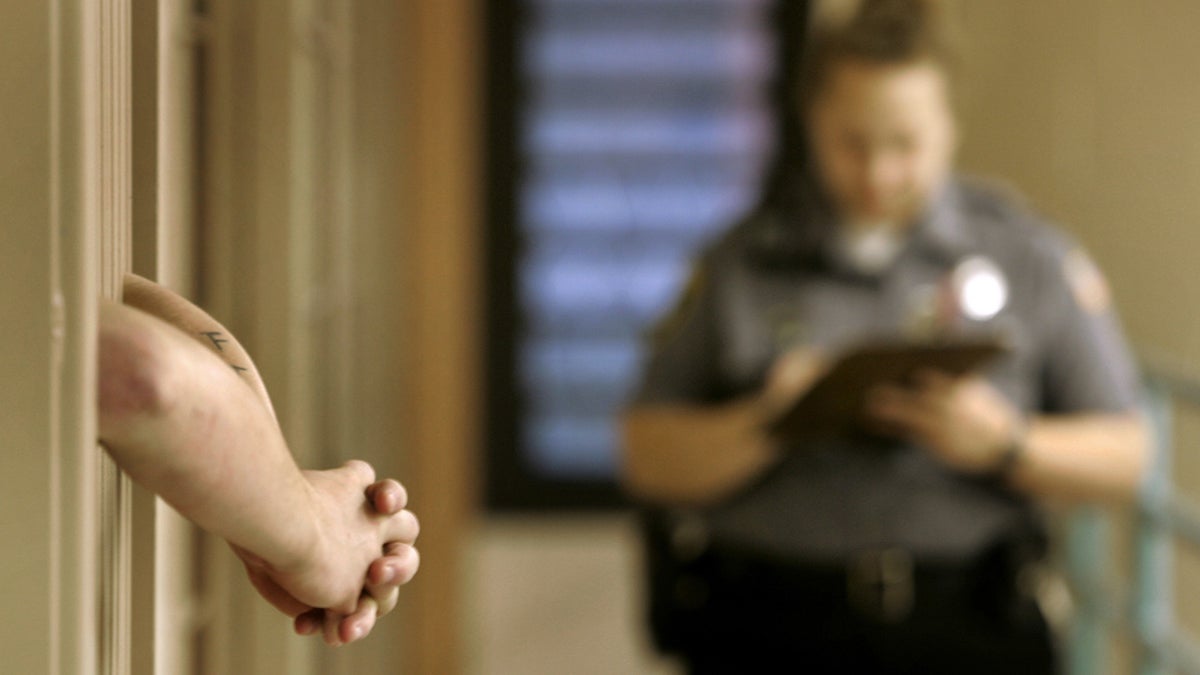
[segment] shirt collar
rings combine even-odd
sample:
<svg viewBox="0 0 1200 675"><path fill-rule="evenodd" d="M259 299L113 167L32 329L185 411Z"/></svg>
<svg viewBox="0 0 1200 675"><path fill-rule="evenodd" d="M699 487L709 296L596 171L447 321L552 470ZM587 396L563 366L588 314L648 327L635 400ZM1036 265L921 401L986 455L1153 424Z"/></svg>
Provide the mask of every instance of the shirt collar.
<svg viewBox="0 0 1200 675"><path fill-rule="evenodd" d="M919 251L926 252L951 260L956 260L969 253L972 247L972 238L967 228L962 207L962 193L957 181L950 177L938 188L930 202L918 217L911 231L911 245Z"/></svg>
<svg viewBox="0 0 1200 675"><path fill-rule="evenodd" d="M787 265L806 259L833 268L839 267L829 252L839 224L835 210L818 187L810 172L805 172L792 184L791 199L781 208L762 220L755 248L764 262L781 262ZM963 219L961 187L953 176L949 176L942 183L926 206L917 217L910 230L908 247L922 254L953 262L971 251L972 239Z"/></svg>
<svg viewBox="0 0 1200 675"><path fill-rule="evenodd" d="M954 177L948 177L935 191L932 197L916 217L908 231L904 249L890 265L882 269L878 274L885 274L904 258L913 254L949 264L953 264L971 251L972 240L963 217L961 191ZM836 214L826 201L822 200L822 205L814 210L814 218L809 227L815 226L820 238L820 257L833 269L856 276L864 276L860 273L846 269L836 259L832 252L839 225ZM866 277L876 277L875 273Z"/></svg>

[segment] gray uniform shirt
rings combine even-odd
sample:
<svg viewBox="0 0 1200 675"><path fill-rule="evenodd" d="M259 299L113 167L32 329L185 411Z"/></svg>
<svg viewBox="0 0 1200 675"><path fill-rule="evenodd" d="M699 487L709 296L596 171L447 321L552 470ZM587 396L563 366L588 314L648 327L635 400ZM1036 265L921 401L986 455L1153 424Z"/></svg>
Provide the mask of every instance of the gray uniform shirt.
<svg viewBox="0 0 1200 675"><path fill-rule="evenodd" d="M809 199L787 215L762 214L739 224L706 251L697 264L689 289L655 338L636 403L715 404L757 391L773 361L790 347L817 346L832 354L863 340L899 338L930 297L965 258L982 257L997 267L1008 286L1008 302L999 314L982 322L959 318L955 330L1003 333L1012 350L985 374L995 387L1020 409L1030 414L1128 411L1138 405L1138 378L1101 277L1075 243L1000 192L955 177L949 180L913 228L895 261L874 275L854 272L830 253L834 222L819 200ZM991 480L965 477L939 464L925 451L896 442L846 438L798 448L739 495L712 511L714 537L770 555L825 561L845 560L860 551L898 545L926 558L960 559L984 548L1029 513L1027 500Z"/></svg>

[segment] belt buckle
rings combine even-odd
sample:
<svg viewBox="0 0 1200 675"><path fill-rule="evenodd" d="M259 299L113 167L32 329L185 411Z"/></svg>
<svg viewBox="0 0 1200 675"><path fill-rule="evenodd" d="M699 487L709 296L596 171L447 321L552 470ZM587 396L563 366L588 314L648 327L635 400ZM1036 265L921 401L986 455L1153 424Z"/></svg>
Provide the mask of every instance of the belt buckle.
<svg viewBox="0 0 1200 675"><path fill-rule="evenodd" d="M913 608L915 597L914 562L911 554L902 548L881 548L863 552L850 561L847 571L847 596L849 605L861 614L883 623L896 623L908 617Z"/></svg>

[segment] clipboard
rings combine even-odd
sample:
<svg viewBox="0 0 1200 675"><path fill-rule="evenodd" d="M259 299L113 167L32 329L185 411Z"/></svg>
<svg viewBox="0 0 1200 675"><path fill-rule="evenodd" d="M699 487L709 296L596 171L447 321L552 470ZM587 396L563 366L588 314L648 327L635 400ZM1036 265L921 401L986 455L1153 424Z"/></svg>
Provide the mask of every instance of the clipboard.
<svg viewBox="0 0 1200 675"><path fill-rule="evenodd" d="M921 370L934 370L955 376L975 373L1010 350L1005 343L993 338L948 341L909 343L868 343L844 353L824 375L788 409L767 424L767 431L773 436L786 439L839 436L853 433L861 428L860 421L865 404L866 393L874 386L887 383L903 383Z"/></svg>

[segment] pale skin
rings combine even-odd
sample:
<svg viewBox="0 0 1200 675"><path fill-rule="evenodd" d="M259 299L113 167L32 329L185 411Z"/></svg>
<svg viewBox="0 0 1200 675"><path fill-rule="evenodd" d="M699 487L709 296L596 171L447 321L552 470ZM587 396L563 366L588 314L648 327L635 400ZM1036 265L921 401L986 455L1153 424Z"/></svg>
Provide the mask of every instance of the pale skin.
<svg viewBox="0 0 1200 675"><path fill-rule="evenodd" d="M187 518L228 541L244 563L253 586L274 606L294 619L298 634L321 633L331 646L360 639L396 604L399 586L412 578L420 563L414 544L420 526L406 508L407 496L402 486L391 480L377 481L371 466L357 460L330 471L301 471L294 463L253 364L228 332L195 306L147 281L130 277L125 287L128 306L107 302L101 304L99 340L99 420L101 441L118 464L135 480L157 493Z"/></svg>
<svg viewBox="0 0 1200 675"><path fill-rule="evenodd" d="M1013 440L1020 440L1023 451L1004 476L1014 488L1048 500L1131 500L1136 494L1150 456L1149 428L1137 412L1036 416L1024 423L1015 407L981 376L954 377L926 371L904 386L882 386L868 393L864 417L875 432L914 442L953 469L970 475L990 472L1000 465ZM821 183L840 214L843 227L907 228L949 174L957 138L945 75L936 64L922 62L893 65L848 61L835 65L805 115ZM777 461L778 450L763 428L782 404L801 396L821 371L822 356L803 348L779 358L759 395L721 406L645 405L631 407L623 417L624 481L628 490L643 499L666 504L698 505L720 500Z"/></svg>

